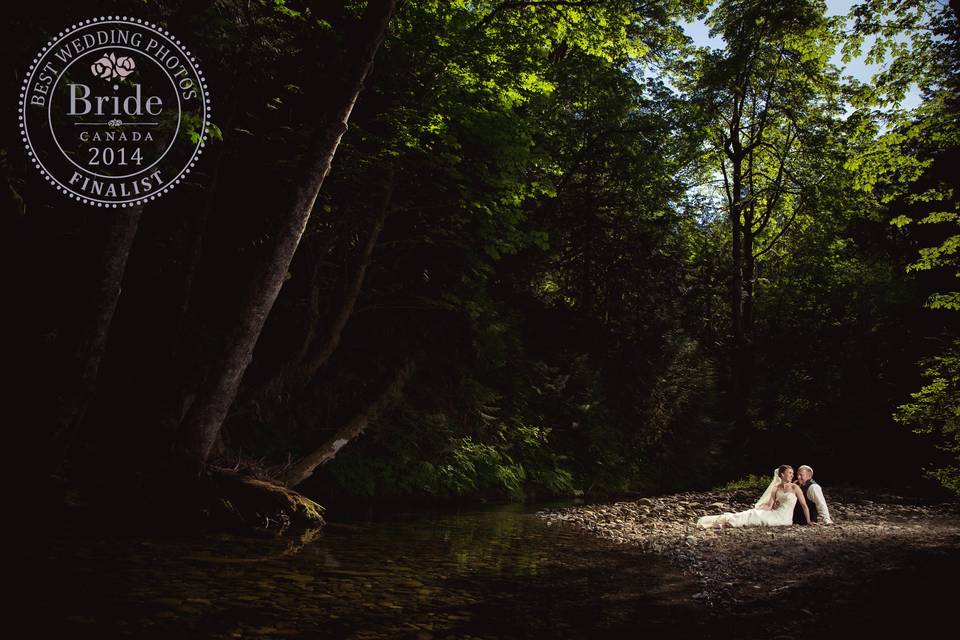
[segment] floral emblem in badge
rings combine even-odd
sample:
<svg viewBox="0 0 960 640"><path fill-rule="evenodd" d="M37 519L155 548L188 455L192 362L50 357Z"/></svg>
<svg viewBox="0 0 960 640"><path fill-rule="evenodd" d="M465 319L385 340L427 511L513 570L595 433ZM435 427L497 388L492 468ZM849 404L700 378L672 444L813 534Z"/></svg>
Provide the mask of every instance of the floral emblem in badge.
<svg viewBox="0 0 960 640"><path fill-rule="evenodd" d="M19 114L21 134L31 159L50 184L70 198L95 206L108 207L129 206L154 200L182 182L203 150L210 127L210 101L205 80L195 60L179 40L164 29L141 19L111 16L84 20L52 38L34 60L21 89Z"/></svg>

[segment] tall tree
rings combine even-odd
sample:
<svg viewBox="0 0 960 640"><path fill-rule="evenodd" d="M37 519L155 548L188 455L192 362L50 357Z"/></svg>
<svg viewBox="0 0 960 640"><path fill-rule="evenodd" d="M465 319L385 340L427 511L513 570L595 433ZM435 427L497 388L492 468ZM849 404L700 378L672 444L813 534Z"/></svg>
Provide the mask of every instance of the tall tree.
<svg viewBox="0 0 960 640"><path fill-rule="evenodd" d="M95 289L76 330L61 332L70 344L66 345L67 362L60 370L59 395L55 403L54 430L52 437L53 470L57 473L76 437L89 405L96 391L98 374L121 291L121 287L127 264L143 211L142 204L130 208L108 213L106 239L98 266Z"/></svg>
<svg viewBox="0 0 960 640"><path fill-rule="evenodd" d="M183 469L194 475L201 474L249 363L262 328L286 277L293 257L310 216L319 191L330 171L333 159L355 104L373 65L374 59L386 32L387 26L396 9L397 0L370 0L353 40L339 86L332 88L331 109L326 123L317 133L303 162L303 173L297 184L293 198L266 261L254 276L244 304L234 326L230 327L225 350L208 378L200 388L180 424L177 436L177 454Z"/></svg>
<svg viewBox="0 0 960 640"><path fill-rule="evenodd" d="M837 107L838 84L828 64L836 43L832 21L824 17L825 5L822 1L796 0L774 3L757 0L727 0L716 5L708 19L712 35L724 37L725 49L702 52L693 82L685 85L692 92L708 132L707 163L720 185L720 200L728 222L730 267L729 292L731 349L729 393L729 411L740 428L750 425L749 407L754 361L754 300L760 263L790 228L800 212L811 209L821 176L810 159L815 156L816 133Z"/></svg>

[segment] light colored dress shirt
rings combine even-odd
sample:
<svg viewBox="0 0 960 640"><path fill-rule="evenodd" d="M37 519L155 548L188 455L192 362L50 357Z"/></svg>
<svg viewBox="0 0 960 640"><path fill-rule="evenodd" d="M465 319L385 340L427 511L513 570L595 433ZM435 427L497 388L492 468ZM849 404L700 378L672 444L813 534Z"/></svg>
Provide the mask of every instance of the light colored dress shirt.
<svg viewBox="0 0 960 640"><path fill-rule="evenodd" d="M826 524L832 524L828 508L821 488L819 484L812 484L806 491L807 500L812 502L816 507L818 515L818 520Z"/></svg>

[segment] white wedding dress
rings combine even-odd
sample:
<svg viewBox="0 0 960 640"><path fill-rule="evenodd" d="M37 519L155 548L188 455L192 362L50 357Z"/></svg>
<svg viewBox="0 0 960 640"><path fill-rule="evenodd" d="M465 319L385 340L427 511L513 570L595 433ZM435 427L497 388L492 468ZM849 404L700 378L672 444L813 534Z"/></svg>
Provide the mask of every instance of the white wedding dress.
<svg viewBox="0 0 960 640"><path fill-rule="evenodd" d="M755 508L735 513L725 513L718 515L702 516L697 523L698 527L707 529L718 526L721 522L724 526L737 527L762 526L785 526L793 524L793 513L797 498L793 492L777 490L777 507L772 510L763 510Z"/></svg>

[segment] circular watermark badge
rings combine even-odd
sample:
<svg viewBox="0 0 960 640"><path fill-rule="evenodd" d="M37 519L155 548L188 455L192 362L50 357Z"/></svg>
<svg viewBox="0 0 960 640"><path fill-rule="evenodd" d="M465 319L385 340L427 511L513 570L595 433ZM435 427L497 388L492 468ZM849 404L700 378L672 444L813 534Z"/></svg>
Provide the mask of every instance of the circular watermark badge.
<svg viewBox="0 0 960 640"><path fill-rule="evenodd" d="M48 182L69 197L91 205L105 207L131 206L153 200L177 186L194 165L204 146L210 125L210 101L204 76L183 44L167 31L142 19L108 16L81 21L52 38L34 60L21 88L19 114L21 134L29 156Z"/></svg>

